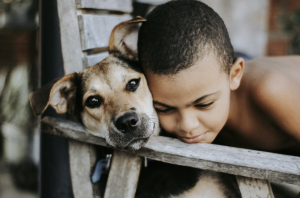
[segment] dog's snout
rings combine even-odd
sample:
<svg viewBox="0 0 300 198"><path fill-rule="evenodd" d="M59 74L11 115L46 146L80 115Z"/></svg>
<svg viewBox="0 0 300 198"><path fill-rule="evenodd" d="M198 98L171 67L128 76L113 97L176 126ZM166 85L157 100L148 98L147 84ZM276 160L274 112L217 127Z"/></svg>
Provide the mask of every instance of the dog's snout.
<svg viewBox="0 0 300 198"><path fill-rule="evenodd" d="M139 118L137 114L135 113L127 113L117 119L116 124L117 129L122 132L125 133L131 132L137 127L139 122Z"/></svg>

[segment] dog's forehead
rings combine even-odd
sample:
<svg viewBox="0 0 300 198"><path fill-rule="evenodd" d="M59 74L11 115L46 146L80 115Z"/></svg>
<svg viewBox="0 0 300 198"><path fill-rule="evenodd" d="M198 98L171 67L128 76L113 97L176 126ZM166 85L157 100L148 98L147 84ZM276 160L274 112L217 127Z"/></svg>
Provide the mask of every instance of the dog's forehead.
<svg viewBox="0 0 300 198"><path fill-rule="evenodd" d="M116 83L125 81L129 77L140 75L142 74L137 62L124 59L110 55L110 56L101 62L95 65L84 70L82 74L82 84L84 89L86 89L93 85L98 83L101 82L111 86Z"/></svg>

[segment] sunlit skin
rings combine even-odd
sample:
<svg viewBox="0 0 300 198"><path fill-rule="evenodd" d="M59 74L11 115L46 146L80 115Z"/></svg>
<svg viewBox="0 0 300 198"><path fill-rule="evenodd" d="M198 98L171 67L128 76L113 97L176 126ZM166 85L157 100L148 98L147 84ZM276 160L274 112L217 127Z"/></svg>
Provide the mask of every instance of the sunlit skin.
<svg viewBox="0 0 300 198"><path fill-rule="evenodd" d="M161 125L166 131L176 136L183 141L189 143L212 143L217 138L218 143L232 146L278 152L290 152L298 154L300 150L299 144L300 140L300 105L299 101L300 95L300 57L278 58L267 58L257 59L244 63L243 59L238 59L233 65L230 74L223 72L217 60L212 54L195 63L192 67L182 70L174 75L156 75L144 68L149 87L152 93L154 106L158 114ZM298 63L297 67L294 63Z"/></svg>
<svg viewBox="0 0 300 198"><path fill-rule="evenodd" d="M159 116L160 122L163 128L168 132L172 133L182 140L188 143L211 143L216 137L225 124L228 118L230 103L230 85L232 84L229 77L226 73L221 71L219 64L215 58L211 58L208 55L206 58L200 61L193 67L186 69L171 77L164 75L154 75L148 71L146 74L151 91L153 95L153 104ZM240 67L240 71L242 74L242 67ZM240 64L243 64L242 59Z"/></svg>

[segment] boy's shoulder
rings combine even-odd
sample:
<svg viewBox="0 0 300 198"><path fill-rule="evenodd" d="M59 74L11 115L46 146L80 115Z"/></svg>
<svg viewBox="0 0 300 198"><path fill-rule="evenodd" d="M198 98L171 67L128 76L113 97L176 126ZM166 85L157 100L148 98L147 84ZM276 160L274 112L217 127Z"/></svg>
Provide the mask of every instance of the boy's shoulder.
<svg viewBox="0 0 300 198"><path fill-rule="evenodd" d="M267 115L270 117L270 121L287 133L295 137L297 136L298 141L300 142L300 130L298 125L300 118L300 105L299 101L300 95L300 56L286 56L282 57L268 57L251 60L245 63L245 71L241 86L252 102Z"/></svg>
<svg viewBox="0 0 300 198"><path fill-rule="evenodd" d="M300 56L282 56L280 57L265 57L251 60L246 62L245 65L244 75L243 77L246 84L249 92L254 99L262 100L266 100L273 99L274 96L281 97L286 97L293 92L300 89Z"/></svg>

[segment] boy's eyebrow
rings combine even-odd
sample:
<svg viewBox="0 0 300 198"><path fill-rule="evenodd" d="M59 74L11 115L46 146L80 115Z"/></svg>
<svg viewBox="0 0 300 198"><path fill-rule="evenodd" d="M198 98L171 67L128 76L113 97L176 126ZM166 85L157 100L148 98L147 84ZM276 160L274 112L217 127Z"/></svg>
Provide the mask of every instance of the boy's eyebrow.
<svg viewBox="0 0 300 198"><path fill-rule="evenodd" d="M157 104L158 105L169 108L174 108L174 107L167 105L163 103L157 101L153 101L153 105Z"/></svg>
<svg viewBox="0 0 300 198"><path fill-rule="evenodd" d="M190 102L192 103L186 105L186 106L190 106L192 104L196 104L209 97L220 93L220 91L219 91L209 94L203 96L197 99L193 102ZM168 108L176 108L171 106L170 106L166 104L156 101L153 101L153 105L156 105L154 104L158 105Z"/></svg>

